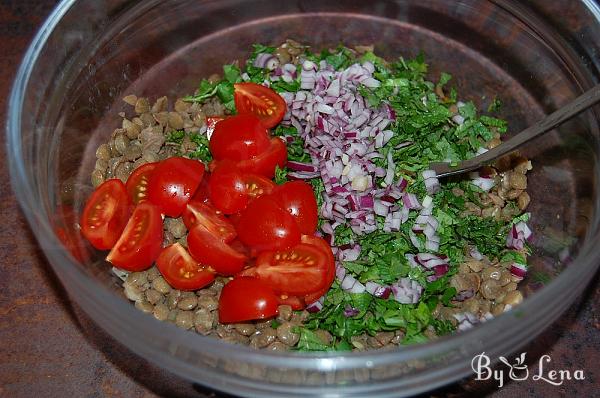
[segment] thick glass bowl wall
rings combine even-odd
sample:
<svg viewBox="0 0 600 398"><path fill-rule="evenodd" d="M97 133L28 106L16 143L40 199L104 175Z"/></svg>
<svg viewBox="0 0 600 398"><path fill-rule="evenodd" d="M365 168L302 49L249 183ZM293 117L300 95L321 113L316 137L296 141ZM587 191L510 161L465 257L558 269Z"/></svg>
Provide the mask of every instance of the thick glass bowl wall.
<svg viewBox="0 0 600 398"><path fill-rule="evenodd" d="M55 236L54 228L61 220L54 215L57 205L68 205L78 210L92 188L88 180L95 161L95 148L107 139L119 122L117 114L123 107L120 98L129 93L156 98L165 95L172 97L192 92L201 78L220 71L221 65L247 56L252 43L275 44L289 38L320 48L344 44L375 44L376 52L388 58L411 57L423 50L430 65L430 76L435 81L442 70L452 74L461 97L484 107L496 96L504 103L500 116L508 119L512 134L568 101L592 85L598 76L599 25L591 2L575 2L559 5L540 2L458 0L454 1L274 1L258 0L90 1L62 1L36 37L20 68L10 100L8 140L13 187L36 236L69 294L98 324L137 353L186 378L227 391L264 396L334 394L347 396L408 395L447 383L469 373L471 357L485 350L491 357L508 354L543 330L571 304L598 268L600 253L594 253L593 244L598 238L598 115L591 110L524 150L535 163L530 180L532 223L535 232L533 268L558 275L549 285L534 293L518 308L474 330L424 345L404 347L394 351L355 354L281 355L235 346L187 332L156 320L134 309L122 296L100 253L89 251L90 259L80 263L68 255ZM560 261L566 252L573 261L567 264ZM531 291L531 283L525 281L525 293Z"/></svg>

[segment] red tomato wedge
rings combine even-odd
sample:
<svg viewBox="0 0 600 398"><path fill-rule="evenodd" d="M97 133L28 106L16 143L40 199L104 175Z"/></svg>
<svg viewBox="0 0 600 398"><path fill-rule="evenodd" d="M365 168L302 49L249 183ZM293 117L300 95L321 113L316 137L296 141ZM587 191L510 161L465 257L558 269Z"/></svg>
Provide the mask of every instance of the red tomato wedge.
<svg viewBox="0 0 600 398"><path fill-rule="evenodd" d="M159 209L154 205L147 201L137 204L122 234L108 255L106 259L111 263L117 267L129 271L141 271L150 267L158 256L161 251L163 238L163 227L162 218Z"/></svg>
<svg viewBox="0 0 600 398"><path fill-rule="evenodd" d="M330 288L335 278L335 260L330 245L322 238L311 235L304 235L300 238L302 243L312 245L323 251L326 255L328 259L328 264L326 276L326 282L322 289L305 295L304 300L306 304L310 304L316 301L326 293Z"/></svg>
<svg viewBox="0 0 600 398"><path fill-rule="evenodd" d="M276 137L271 139L269 148L264 152L251 159L243 160L237 163L236 166L245 172L262 175L268 178L273 178L275 174L275 169L278 165L280 169L284 168L287 162L287 148L284 142L279 138Z"/></svg>
<svg viewBox="0 0 600 398"><path fill-rule="evenodd" d="M159 164L158 162L153 162L144 164L134 170L127 180L126 185L125 184L128 193L134 204L137 204L147 199L148 193L148 184L153 172Z"/></svg>
<svg viewBox="0 0 600 398"><path fill-rule="evenodd" d="M176 289L186 291L191 291L199 289L211 283L215 278L214 272L199 264L192 258L185 248L178 243L174 243L164 248L161 252L156 260L157 267L162 275L169 285Z"/></svg>
<svg viewBox="0 0 600 398"><path fill-rule="evenodd" d="M222 162L213 170L209 183L209 197L212 204L219 210L225 214L234 214L244 209L249 201L246 185L242 172L231 162Z"/></svg>
<svg viewBox="0 0 600 398"><path fill-rule="evenodd" d="M258 251L285 249L294 246L300 242L300 232L294 218L287 211L282 208L269 196L262 196L249 203L245 210L241 213L236 227L240 241L246 245L249 249Z"/></svg>
<svg viewBox="0 0 600 398"><path fill-rule="evenodd" d="M82 233L87 240L96 248L100 250L112 249L124 230L131 211L131 202L124 184L118 179L110 179L99 185L86 202L80 222Z"/></svg>
<svg viewBox="0 0 600 398"><path fill-rule="evenodd" d="M204 175L191 200L200 202L204 203L208 203L210 202L209 198L210 194L209 188L210 174L207 170Z"/></svg>
<svg viewBox="0 0 600 398"><path fill-rule="evenodd" d="M203 163L199 161L180 157L172 157L161 162L154 170L148 184L148 199L160 209L161 213L171 217L179 217L183 211L186 205L197 189L204 175L205 167Z"/></svg>
<svg viewBox="0 0 600 398"><path fill-rule="evenodd" d="M330 265L330 260L321 249L313 245L301 243L290 249L264 252L258 256L255 266L242 271L239 275L257 277L277 293L282 294L301 296L319 291L326 285Z"/></svg>
<svg viewBox="0 0 600 398"><path fill-rule="evenodd" d="M212 207L210 205L192 200L187 205L182 216L184 223L189 230L191 230L199 224L203 226L212 234L225 242L229 242L236 237L236 232L232 223L222 214Z"/></svg>
<svg viewBox="0 0 600 398"><path fill-rule="evenodd" d="M219 299L219 323L226 323L240 322L252 320L270 318L278 314L278 304L277 297L270 288L260 281L254 278L236 277L225 285L222 290Z"/></svg>
<svg viewBox="0 0 600 398"><path fill-rule="evenodd" d="M286 112L287 107L284 99L273 90L262 85L250 82L234 83L234 101L238 114L250 113L257 116L265 127L270 128L275 127L283 118Z"/></svg>
<svg viewBox="0 0 600 398"><path fill-rule="evenodd" d="M214 128L214 131L210 139L209 146L213 158L218 160L227 159L237 161L249 159L254 157L266 151L270 147L269 134L267 128L263 126L260 120L255 116L251 114L239 114L227 118L217 123Z"/></svg>
<svg viewBox="0 0 600 398"><path fill-rule="evenodd" d="M294 217L302 234L311 235L316 231L318 220L318 208L315 196L311 185L303 181L292 181L276 187L272 196L275 201L276 201Z"/></svg>
<svg viewBox="0 0 600 398"><path fill-rule="evenodd" d="M188 249L193 258L200 263L209 266L219 273L225 275L231 275L237 273L243 268L247 260L245 255L237 251L211 232L201 224L197 224L189 233L187 239Z"/></svg>
<svg viewBox="0 0 600 398"><path fill-rule="evenodd" d="M255 174L246 174L243 178L246 185L247 193L251 200L255 199L261 196L271 194L275 190L276 186L274 182L267 178L261 175Z"/></svg>
<svg viewBox="0 0 600 398"><path fill-rule="evenodd" d="M279 306L280 305L289 305L292 309L293 310L300 310L305 308L306 304L303 298L302 297L285 295L286 294L282 295L278 295L277 297Z"/></svg>

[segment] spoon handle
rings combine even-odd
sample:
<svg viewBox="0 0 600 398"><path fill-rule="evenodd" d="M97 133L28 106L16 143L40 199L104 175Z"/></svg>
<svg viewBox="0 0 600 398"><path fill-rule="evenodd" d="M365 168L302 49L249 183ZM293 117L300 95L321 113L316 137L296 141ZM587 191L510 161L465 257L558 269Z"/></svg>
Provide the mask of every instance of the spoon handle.
<svg viewBox="0 0 600 398"><path fill-rule="evenodd" d="M600 83L567 104L516 135L507 141L484 153L468 160L462 161L451 167L451 163L443 162L430 163L430 169L434 170L438 177L448 176L462 173L474 170L484 165L517 149L531 140L555 128L567 120L573 117L600 101Z"/></svg>

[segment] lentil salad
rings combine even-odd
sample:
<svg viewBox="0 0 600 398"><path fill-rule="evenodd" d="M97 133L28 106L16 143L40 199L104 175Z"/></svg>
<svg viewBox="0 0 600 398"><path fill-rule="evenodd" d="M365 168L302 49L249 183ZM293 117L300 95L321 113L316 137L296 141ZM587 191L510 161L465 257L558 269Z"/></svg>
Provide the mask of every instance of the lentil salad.
<svg viewBox="0 0 600 398"><path fill-rule="evenodd" d="M321 302L302 311L293 311L289 305L279 305L277 318L259 321L222 324L218 322L219 294L229 278L219 277L209 286L194 292L183 292L169 286L156 267L123 275L124 294L141 310L185 329L258 348L312 350L365 350L418 342L470 327L498 315L523 301L517 286L526 271L528 201L526 174L532 164L518 155L468 178L441 183L425 169L431 160L461 160L500 143L500 137L506 130L505 122L489 116L478 116L474 104L459 102L455 91L444 89L451 77L443 73L436 85L424 79L428 68L421 58L388 63L375 55L370 47L339 48L316 54L297 42L289 41L276 48L257 45L242 71L237 64L225 65L223 76L214 76L202 82L196 94L176 100L171 111L167 97L158 98L151 106L150 100L132 95L123 98L132 108L108 143L99 146L91 183L96 187L106 179L117 178L125 182L133 170L146 163L181 156L210 162L206 116L225 116L235 112L232 85L244 80L269 85L285 99L290 112L271 134L285 138L288 149L288 168L278 170L275 181L280 184L294 177L308 180L313 186L320 209L319 232L335 248L337 280ZM357 112L374 109L359 127L381 126L376 134L367 133L362 141L372 147L364 153L380 154L361 164L362 174L350 175L352 160L343 145L360 137L344 137L341 150L326 159L317 158L330 148L314 136L334 135L336 127L325 129L345 87L363 105ZM164 217L164 246L177 242L186 248L188 231L181 218ZM331 82L349 69L361 80L331 88ZM314 91L324 78L327 84L321 88L333 98L314 103ZM329 166L319 170L318 166L333 159ZM364 210L355 217L346 217L349 213ZM360 200L369 194L373 202ZM351 104L346 113L353 116Z"/></svg>

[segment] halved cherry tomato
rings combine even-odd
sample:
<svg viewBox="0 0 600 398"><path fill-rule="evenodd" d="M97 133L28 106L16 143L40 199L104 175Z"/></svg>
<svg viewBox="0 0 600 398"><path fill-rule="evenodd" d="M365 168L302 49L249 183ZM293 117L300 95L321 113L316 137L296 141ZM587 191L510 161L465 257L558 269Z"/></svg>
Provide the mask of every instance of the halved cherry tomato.
<svg viewBox="0 0 600 398"><path fill-rule="evenodd" d="M56 206L52 221L53 229L57 237L74 258L81 262L85 262L90 258L88 250L86 250L86 245L82 235L74 209L69 204L60 204Z"/></svg>
<svg viewBox="0 0 600 398"><path fill-rule="evenodd" d="M269 148L264 152L251 159L243 160L237 163L236 166L240 169L248 173L259 174L269 178L273 178L275 174L275 169L277 165L281 169L287 164L287 148L284 142L279 138L275 137L271 139Z"/></svg>
<svg viewBox="0 0 600 398"><path fill-rule="evenodd" d="M124 184L118 179L109 179L99 186L95 190L87 201L80 221L83 234L90 243L96 248L100 250L112 249L124 230L131 211L131 201Z"/></svg>
<svg viewBox="0 0 600 398"><path fill-rule="evenodd" d="M180 243L175 243L163 248L156 261L157 267L162 275L169 285L176 289L186 291L191 291L199 289L209 284L215 279L214 272L199 264L193 259L185 248Z"/></svg>
<svg viewBox="0 0 600 398"><path fill-rule="evenodd" d="M246 184L247 189L247 193L252 200L264 195L268 195L272 193L276 187L275 183L269 179L261 175L255 174L245 174L243 178Z"/></svg>
<svg viewBox="0 0 600 398"><path fill-rule="evenodd" d="M238 275L257 277L277 293L282 294L302 296L322 290L326 283L330 265L330 259L321 249L313 245L301 243L290 249L264 252L259 255L256 261L256 266L244 270Z"/></svg>
<svg viewBox="0 0 600 398"><path fill-rule="evenodd" d="M213 172L209 182L209 197L212 204L219 210L225 214L233 214L238 212L245 208L249 200L246 184L243 178L242 172L231 162L221 162Z"/></svg>
<svg viewBox="0 0 600 398"><path fill-rule="evenodd" d="M319 290L305 295L304 300L306 304L310 304L316 301L328 291L335 278L335 262L331 247L324 239L311 235L303 235L300 242L312 245L322 250L327 256L329 265L327 269L326 280L326 284Z"/></svg>
<svg viewBox="0 0 600 398"><path fill-rule="evenodd" d="M278 303L280 305L289 305L292 309L293 310L300 310L305 308L306 304L303 297L293 296L288 295L284 294L279 294L281 295L277 295Z"/></svg>
<svg viewBox="0 0 600 398"><path fill-rule="evenodd" d="M231 275L239 272L247 261L247 257L234 249L218 237L209 231L206 227L201 224L197 224L189 233L187 239L188 249L193 258L200 263L209 266L219 273L225 275Z"/></svg>
<svg viewBox="0 0 600 398"><path fill-rule="evenodd" d="M260 281L254 278L236 277L225 285L222 290L219 299L219 323L225 323L240 322L259 319L265 319L277 315L278 309L277 297L270 288Z"/></svg>
<svg viewBox="0 0 600 398"><path fill-rule="evenodd" d="M272 196L275 201L276 201L294 217L302 234L312 235L316 231L318 220L318 206L313 191L312 186L305 182L299 180L284 183L283 185L277 186Z"/></svg>
<svg viewBox="0 0 600 398"><path fill-rule="evenodd" d="M203 177L205 167L203 163L199 161L180 157L172 157L160 162L155 169L148 183L148 199L160 209L161 213L171 217L176 217L180 216L186 205L197 189Z"/></svg>
<svg viewBox="0 0 600 398"><path fill-rule="evenodd" d="M149 268L158 256L162 248L163 234L163 227L162 218L159 209L148 200L137 205L132 214L121 236L106 258L109 262L119 268L130 271L141 271Z"/></svg>
<svg viewBox="0 0 600 398"><path fill-rule="evenodd" d="M147 199L148 193L148 183L153 172L159 163L157 162L153 162L144 164L134 170L127 180L126 184L126 188L134 204L137 204Z"/></svg>
<svg viewBox="0 0 600 398"><path fill-rule="evenodd" d="M203 225L212 234L225 242L229 242L235 238L237 234L233 225L227 218L212 207L210 205L192 200L187 205L182 216L184 223L189 231L199 224Z"/></svg>
<svg viewBox="0 0 600 398"><path fill-rule="evenodd" d="M206 119L207 130L206 133L208 139L210 140L215 128L216 124L222 120L224 119L224 117L218 116L207 116Z"/></svg>
<svg viewBox="0 0 600 398"><path fill-rule="evenodd" d="M204 175L191 200L200 202L205 203L209 203L210 190L209 189L210 174L207 170Z"/></svg>
<svg viewBox="0 0 600 398"><path fill-rule="evenodd" d="M278 205L273 199L268 196L262 196L249 203L245 210L242 211L237 226L238 237L246 246L257 251L285 249L293 246L300 242L300 232L294 218L285 210Z"/></svg>
<svg viewBox="0 0 600 398"><path fill-rule="evenodd" d="M270 145L268 131L257 117L251 114L238 114L227 118L219 122L215 126L214 131L210 139L209 146L213 158L218 160L227 159L236 161L249 159L258 155L266 151Z"/></svg>
<svg viewBox="0 0 600 398"><path fill-rule="evenodd" d="M234 101L238 114L249 113L253 114L260 118L265 127L271 128L277 125L285 115L287 107L284 99L273 90L264 86L250 82L234 83Z"/></svg>

